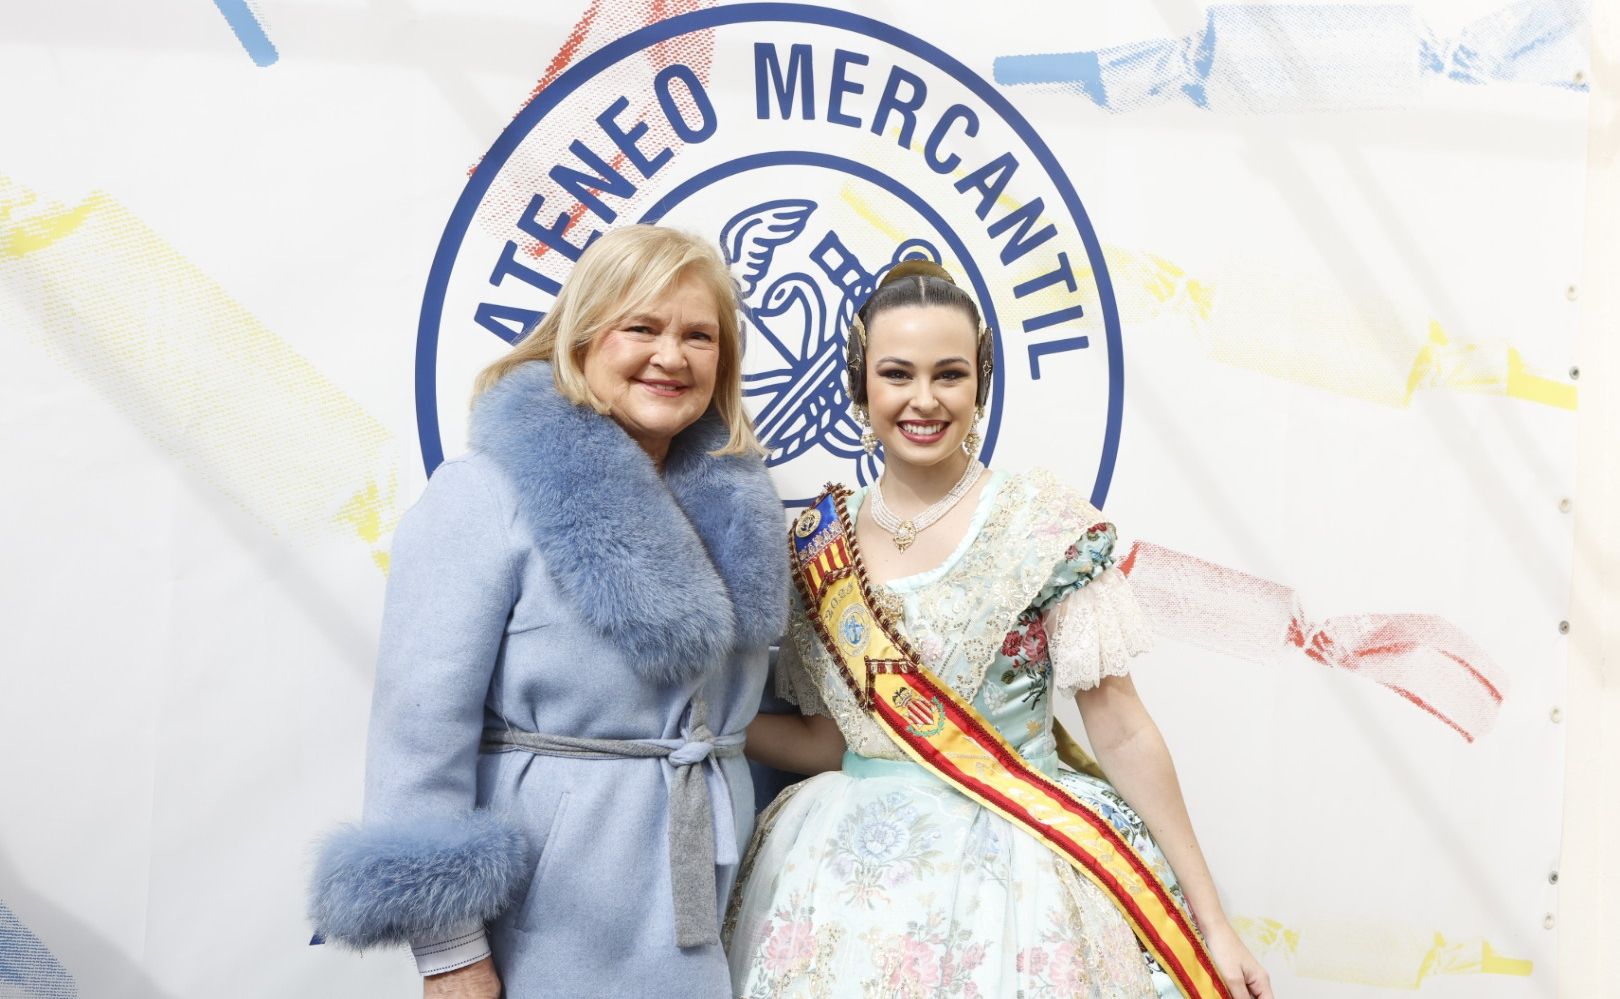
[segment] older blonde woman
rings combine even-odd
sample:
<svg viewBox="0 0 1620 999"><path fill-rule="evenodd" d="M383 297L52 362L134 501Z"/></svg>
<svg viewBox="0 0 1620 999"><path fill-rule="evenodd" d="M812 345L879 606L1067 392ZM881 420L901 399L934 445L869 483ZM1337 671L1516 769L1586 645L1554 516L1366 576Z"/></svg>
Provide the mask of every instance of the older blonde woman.
<svg viewBox="0 0 1620 999"><path fill-rule="evenodd" d="M411 943L431 996L564 996L729 996L729 978L718 935L719 914L752 826L752 789L740 746L763 689L768 644L785 626L788 584L780 507L743 408L735 290L715 249L674 230L637 225L606 234L585 252L543 323L479 379L467 456L441 464L395 536L372 713L363 823L332 836L323 847L312 892L312 918L328 938L354 947Z"/></svg>

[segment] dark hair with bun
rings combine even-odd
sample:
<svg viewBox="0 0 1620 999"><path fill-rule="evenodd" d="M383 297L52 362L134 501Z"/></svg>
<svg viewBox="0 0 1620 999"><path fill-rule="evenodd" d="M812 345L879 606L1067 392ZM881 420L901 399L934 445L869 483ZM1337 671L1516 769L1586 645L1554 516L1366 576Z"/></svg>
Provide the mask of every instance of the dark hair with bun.
<svg viewBox="0 0 1620 999"><path fill-rule="evenodd" d="M955 282L941 265L923 258L901 261L888 271L855 315L848 340L846 361L850 395L854 405L867 404L866 373L867 331L878 316L885 312L904 307L941 306L962 312L976 331L976 405L982 407L987 402L994 355L993 339L973 298Z"/></svg>

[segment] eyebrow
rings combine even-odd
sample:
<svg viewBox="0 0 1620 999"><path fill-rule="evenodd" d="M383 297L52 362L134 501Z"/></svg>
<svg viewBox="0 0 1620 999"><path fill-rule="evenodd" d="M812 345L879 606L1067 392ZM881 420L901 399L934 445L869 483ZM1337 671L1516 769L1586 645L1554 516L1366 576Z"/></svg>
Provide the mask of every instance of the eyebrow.
<svg viewBox="0 0 1620 999"><path fill-rule="evenodd" d="M878 364L889 363L899 364L908 367L915 367L914 363L906 359L890 356L884 356L877 361ZM966 365L970 363L966 358L959 356L947 357L936 362L936 368L958 363Z"/></svg>
<svg viewBox="0 0 1620 999"><path fill-rule="evenodd" d="M635 325L648 324L662 326L668 325L666 318L661 316L649 313L638 313L627 317L621 322L625 325ZM684 323L683 328L687 330L697 330L713 332L719 332L719 323L705 320L697 320Z"/></svg>

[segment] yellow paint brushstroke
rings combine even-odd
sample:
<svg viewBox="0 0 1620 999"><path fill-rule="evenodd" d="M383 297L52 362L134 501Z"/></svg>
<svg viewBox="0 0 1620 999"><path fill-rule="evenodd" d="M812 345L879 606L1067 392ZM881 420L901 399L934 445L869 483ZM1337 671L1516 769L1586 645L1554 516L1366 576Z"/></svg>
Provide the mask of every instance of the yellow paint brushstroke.
<svg viewBox="0 0 1620 999"><path fill-rule="evenodd" d="M1022 207L1021 203L1008 194L1004 192L995 199L996 205L1010 212ZM898 146L921 157L922 153L921 149L915 145L907 145L900 142L900 129L898 126L885 135ZM968 175L968 170L959 166L950 171L950 175L954 180L959 181ZM1035 223L1037 228L1049 220L1044 216L1040 216ZM930 173L937 173L933 168L929 166ZM974 169L980 169L985 164L981 164Z"/></svg>
<svg viewBox="0 0 1620 999"><path fill-rule="evenodd" d="M401 518L397 493L397 472L391 470L388 474L385 488L380 488L376 480L370 480L349 499L338 511L335 520L348 525L359 538L373 546L371 556L375 565L386 575L390 566L390 556L383 540L392 534Z"/></svg>
<svg viewBox="0 0 1620 999"><path fill-rule="evenodd" d="M380 489L377 481L369 481L337 512L336 520L350 525L358 536L369 543L375 544L386 534L392 532L399 518L396 505L397 475L391 472L385 489Z"/></svg>
<svg viewBox="0 0 1620 999"><path fill-rule="evenodd" d="M1577 390L1574 385L1541 376L1529 371L1520 352L1507 344L1453 343L1438 321L1430 321L1427 344L1418 351L1406 383L1406 401L1408 405L1418 389L1448 388L1453 390L1502 395L1574 411L1577 407Z"/></svg>
<svg viewBox="0 0 1620 999"><path fill-rule="evenodd" d="M1114 283L1116 302L1123 323L1160 318L1167 313L1182 312L1195 322L1207 320L1214 307L1213 288L1189 277L1183 269L1157 255L1136 253L1119 247L1104 247L1103 254ZM1036 315L1073 305L1072 295L1061 285L1053 285L1020 303L1028 307L1028 315ZM879 217L869 206L855 209L865 219L897 241L915 234L901 234ZM1014 286L1049 271L1056 263L1047 260L1040 264L1026 264L1014 277ZM1078 287L1095 286L1095 276L1082 255L1080 260L1071 260ZM995 199L996 206L1010 213L1025 206L1005 191ZM1034 230L1056 222L1050 214L1042 214L1031 223ZM970 171L960 166L950 172L954 180L961 181ZM855 204L852 186L845 185L845 199ZM889 136L899 144L898 128ZM920 155L915 147L901 146Z"/></svg>
<svg viewBox="0 0 1620 999"><path fill-rule="evenodd" d="M381 546L398 519L394 435L163 238L111 197L97 192L74 206L51 202L0 173L0 327L35 335L47 352L88 382L140 430L278 534L307 538L323 537L335 524L372 550L373 562L386 569Z"/></svg>
<svg viewBox="0 0 1620 999"><path fill-rule="evenodd" d="M1195 324L1206 322L1214 308L1214 289L1190 277L1185 270L1165 258L1109 246L1104 251L1122 320L1128 324L1182 315ZM916 235L901 230L861 196L853 185L845 184L840 196L856 215L881 234L898 243ZM1033 316L1075 304L1072 295L1060 282L1019 301L1022 316ZM1014 285L1035 277L1050 269L1050 262L1023 265L1013 276ZM1076 280L1081 288L1095 285L1093 271L1082 262L1075 269Z"/></svg>
<svg viewBox="0 0 1620 999"><path fill-rule="evenodd" d="M1274 965L1288 964L1296 976L1319 980L1416 991L1432 976L1486 975L1528 977L1533 973L1533 961L1502 956L1488 941L1476 938L1452 943L1444 934L1364 921L1331 920L1303 929L1293 929L1274 919L1240 916L1232 920L1233 927L1260 961Z"/></svg>
<svg viewBox="0 0 1620 999"><path fill-rule="evenodd" d="M1227 315L1217 314L1216 288L1160 255L1109 245L1103 249L1122 324L1127 327L1178 319L1203 341L1211 359L1303 385L1384 405L1407 408L1418 388L1493 394L1574 411L1578 403L1575 385L1529 371L1519 350L1505 344L1451 343L1437 323L1431 323L1428 342L1413 357L1409 331L1388 309L1364 306L1357 309L1305 288L1291 289L1257 285L1252 297L1228 295ZM1058 283L1020 302L1021 315L1003 316L1003 325L1073 304L1071 293ZM846 183L841 198L872 228L898 242L916 235L900 230ZM1095 275L1082 259L1071 261L1079 287L1095 287ZM1014 274L1014 285L1037 276L1051 263L1026 264ZM1005 193L996 202L1010 211L1021 205Z"/></svg>
<svg viewBox="0 0 1620 999"><path fill-rule="evenodd" d="M47 247L76 230L98 206L93 197L77 206L52 208L7 225L0 237L0 257L16 258ZM0 203L0 223L8 222L15 212L36 203L39 199L33 193L19 191L17 200ZM0 188L6 188L6 178L0 175Z"/></svg>
<svg viewBox="0 0 1620 999"><path fill-rule="evenodd" d="M1243 939L1257 957L1263 957L1275 954L1290 956L1298 949L1298 932L1286 927L1277 920L1244 916L1234 916L1231 921L1235 930Z"/></svg>
<svg viewBox="0 0 1620 999"><path fill-rule="evenodd" d="M1104 249L1124 324L1180 319L1203 341L1211 359L1298 384L1383 405L1407 409L1419 389L1493 394L1574 411L1578 402L1576 386L1531 372L1517 349L1503 343L1453 343L1437 323L1431 322L1426 343L1414 352L1409 330L1389 308L1367 303L1358 307L1306 288L1266 290L1248 294L1225 292L1225 311L1218 311L1214 286L1191 277L1175 263L1157 255L1111 247Z"/></svg>
<svg viewBox="0 0 1620 999"><path fill-rule="evenodd" d="M1108 245L1104 250L1104 256L1113 284L1122 322L1146 322L1174 318L1184 319L1195 332L1211 318L1215 301L1213 288L1193 278L1180 266L1161 256ZM1076 270L1077 280L1094 285L1096 277L1089 267Z"/></svg>
<svg viewBox="0 0 1620 999"><path fill-rule="evenodd" d="M912 238L913 234L903 232L859 195L852 185L846 184L841 190L841 197L859 217L885 236L897 243Z"/></svg>

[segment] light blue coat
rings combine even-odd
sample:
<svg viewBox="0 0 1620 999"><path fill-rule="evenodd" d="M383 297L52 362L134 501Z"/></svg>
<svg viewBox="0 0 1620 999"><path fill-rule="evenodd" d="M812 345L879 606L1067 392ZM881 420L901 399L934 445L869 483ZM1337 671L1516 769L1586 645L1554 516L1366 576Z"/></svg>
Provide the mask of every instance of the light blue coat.
<svg viewBox="0 0 1620 999"><path fill-rule="evenodd" d="M740 735L759 706L769 644L785 627L788 585L782 507L758 458L710 456L727 439L724 425L711 413L674 440L662 478L643 451L610 419L557 396L548 364L523 365L479 399L472 418L473 452L440 466L395 536L371 721L363 822L325 842L312 889L312 918L329 939L355 947L445 938L483 921L509 997L659 996L716 999L730 994L727 966L718 944L678 948L675 943L668 833L668 762L652 759L567 759L520 752L479 753L485 728L604 739L681 739L691 729L693 701L706 702L715 735ZM716 925L753 822L752 784L741 757L705 763L716 826Z"/></svg>

